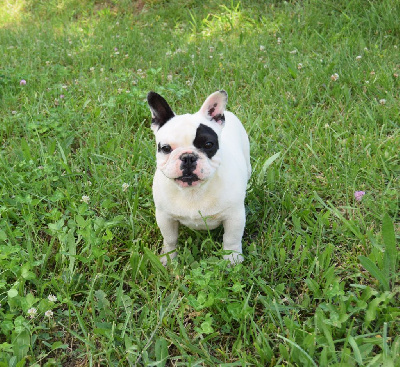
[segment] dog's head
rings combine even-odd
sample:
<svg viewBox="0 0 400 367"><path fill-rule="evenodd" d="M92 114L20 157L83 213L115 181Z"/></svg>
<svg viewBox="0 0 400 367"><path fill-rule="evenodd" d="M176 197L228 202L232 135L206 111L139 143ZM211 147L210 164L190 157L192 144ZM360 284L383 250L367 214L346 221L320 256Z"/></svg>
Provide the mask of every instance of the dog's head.
<svg viewBox="0 0 400 367"><path fill-rule="evenodd" d="M222 90L210 95L206 100L198 112L194 114L176 115L174 113L164 98L155 92L150 92L147 97L152 115L152 129L155 133L157 148L157 166L167 178L173 180L182 187L195 186L200 184L213 176L220 164L220 136L225 120L224 113L227 101L227 93Z"/></svg>

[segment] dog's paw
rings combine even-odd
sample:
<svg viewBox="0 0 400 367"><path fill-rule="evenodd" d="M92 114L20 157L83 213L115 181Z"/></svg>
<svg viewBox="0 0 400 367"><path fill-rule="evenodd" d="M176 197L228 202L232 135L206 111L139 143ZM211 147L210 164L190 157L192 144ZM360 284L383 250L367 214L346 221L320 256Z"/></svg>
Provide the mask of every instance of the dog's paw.
<svg viewBox="0 0 400 367"><path fill-rule="evenodd" d="M231 263L231 265L234 265L240 263L244 260L244 258L242 254L237 252L232 252L232 253L228 255L224 255L223 257L225 260L229 260Z"/></svg>
<svg viewBox="0 0 400 367"><path fill-rule="evenodd" d="M167 266L169 258L171 262L177 255L177 252L174 251L174 252L167 253L163 255L160 259L160 261L163 266ZM164 252L160 253L163 254L163 253Z"/></svg>

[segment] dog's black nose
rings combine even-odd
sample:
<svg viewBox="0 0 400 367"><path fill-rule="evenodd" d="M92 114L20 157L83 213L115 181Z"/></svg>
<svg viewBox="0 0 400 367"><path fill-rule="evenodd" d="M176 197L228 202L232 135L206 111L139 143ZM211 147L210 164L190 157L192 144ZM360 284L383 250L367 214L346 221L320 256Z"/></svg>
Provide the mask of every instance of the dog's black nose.
<svg viewBox="0 0 400 367"><path fill-rule="evenodd" d="M191 166L198 160L198 156L192 153L183 153L180 157L181 160L183 165L186 166Z"/></svg>

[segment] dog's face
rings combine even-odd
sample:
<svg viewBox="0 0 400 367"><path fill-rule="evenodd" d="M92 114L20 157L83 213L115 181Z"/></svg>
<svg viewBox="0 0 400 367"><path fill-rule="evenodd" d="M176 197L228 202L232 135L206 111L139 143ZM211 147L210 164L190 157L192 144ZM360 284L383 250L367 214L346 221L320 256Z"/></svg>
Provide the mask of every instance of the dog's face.
<svg viewBox="0 0 400 367"><path fill-rule="evenodd" d="M152 128L156 136L157 152L157 168L168 178L172 180L181 187L191 187L199 185L214 175L220 164L220 136L225 121L224 112L227 101L227 95L225 91L218 91L208 97L199 111L195 114L175 115L164 98L154 92L150 92L147 97L152 114Z"/></svg>

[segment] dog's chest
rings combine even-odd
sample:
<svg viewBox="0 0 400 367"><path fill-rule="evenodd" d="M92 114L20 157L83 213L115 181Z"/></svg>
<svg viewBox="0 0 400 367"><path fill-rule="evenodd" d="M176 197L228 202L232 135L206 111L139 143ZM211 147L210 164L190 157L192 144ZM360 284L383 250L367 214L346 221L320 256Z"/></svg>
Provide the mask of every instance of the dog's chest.
<svg viewBox="0 0 400 367"><path fill-rule="evenodd" d="M204 230L217 228L222 222L222 220L219 215L203 216L198 213L197 216L192 217L182 216L174 216L176 220L177 220L183 225L189 228L196 230Z"/></svg>

